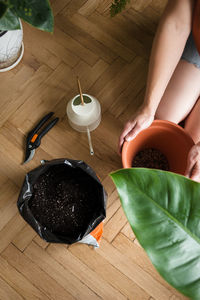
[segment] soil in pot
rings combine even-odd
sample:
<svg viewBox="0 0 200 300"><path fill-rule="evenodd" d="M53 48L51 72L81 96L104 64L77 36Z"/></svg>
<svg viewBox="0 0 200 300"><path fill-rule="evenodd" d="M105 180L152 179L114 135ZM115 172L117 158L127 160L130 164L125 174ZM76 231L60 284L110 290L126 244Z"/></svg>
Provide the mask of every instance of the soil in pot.
<svg viewBox="0 0 200 300"><path fill-rule="evenodd" d="M52 167L45 173L39 176L38 180L34 185L33 195L29 202L29 206L34 216L39 223L55 234L74 238L78 238L79 234L88 228L88 223L94 218L97 207L97 200L98 194L95 182L91 177L81 170L74 170L66 166L60 165Z"/></svg>
<svg viewBox="0 0 200 300"><path fill-rule="evenodd" d="M166 157L160 150L153 148L147 148L138 152L134 158L132 163L132 167L141 167L148 168L159 169L167 171L169 170L169 165L168 161Z"/></svg>

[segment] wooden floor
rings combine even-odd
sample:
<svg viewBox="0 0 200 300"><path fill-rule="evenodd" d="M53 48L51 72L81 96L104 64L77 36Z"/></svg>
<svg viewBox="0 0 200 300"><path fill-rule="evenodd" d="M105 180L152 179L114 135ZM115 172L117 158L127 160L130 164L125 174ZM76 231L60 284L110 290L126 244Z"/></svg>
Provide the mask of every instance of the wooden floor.
<svg viewBox="0 0 200 300"><path fill-rule="evenodd" d="M55 31L53 35L39 31L24 23L24 32L25 54L22 62L13 70L0 75L0 222L0 300L45 299L63 300L80 299L84 300L104 299L165 300L186 299L166 283L155 270L145 253L138 243L128 224L121 207L116 190L108 174L122 166L117 151L118 137L125 121L132 115L143 99L149 57L152 41L160 15L166 2L161 0L132 0L125 11L114 18L110 18L109 13L110 0L53 0L52 5L55 17ZM40 239L32 229L26 224L17 211L16 203L19 191L26 173L40 164L41 159L63 158L82 159L96 170L108 193L107 216L100 248L95 250L86 245L76 244L69 247L65 245L49 244ZM100 101L102 108L102 123L92 134L95 154L92 158L89 153L86 135L75 132L69 127L65 112L67 103L77 92L76 76L79 75L83 91L95 96ZM26 165L21 165L24 158L25 136L41 117L49 111L54 111L55 115L60 117L60 122L45 136L32 161Z"/></svg>

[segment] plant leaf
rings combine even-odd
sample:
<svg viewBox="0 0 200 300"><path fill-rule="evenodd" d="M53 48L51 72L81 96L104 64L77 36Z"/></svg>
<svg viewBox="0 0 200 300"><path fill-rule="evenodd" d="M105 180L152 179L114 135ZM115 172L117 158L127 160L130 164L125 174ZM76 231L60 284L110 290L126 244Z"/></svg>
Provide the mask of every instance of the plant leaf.
<svg viewBox="0 0 200 300"><path fill-rule="evenodd" d="M9 2L12 6L12 11L16 13L16 15L33 26L38 28L39 29L50 32L53 32L53 14L48 0L31 0L33 1L27 0L10 0Z"/></svg>
<svg viewBox="0 0 200 300"><path fill-rule="evenodd" d="M79 96L77 96L73 102L73 105L76 106L81 104L81 97ZM92 101L90 97L83 95L84 104L85 102L86 104L91 102Z"/></svg>
<svg viewBox="0 0 200 300"><path fill-rule="evenodd" d="M13 30L20 29L20 25L18 17L9 9L7 9L7 10L3 16L3 17L0 18L0 30Z"/></svg>
<svg viewBox="0 0 200 300"><path fill-rule="evenodd" d="M119 170L111 174L111 176L117 188L120 198L122 206L130 224L138 240L147 253L155 267L168 283L184 294L192 299L200 299L200 200L200 184L175 173L152 169L137 168Z"/></svg>
<svg viewBox="0 0 200 300"><path fill-rule="evenodd" d="M123 8L124 10L126 6L126 4L130 2L130 0L114 0L110 7L110 16L113 17L119 13L122 12Z"/></svg>
<svg viewBox="0 0 200 300"><path fill-rule="evenodd" d="M7 8L7 4L1 1L0 2L0 18L4 15L8 7Z"/></svg>
<svg viewBox="0 0 200 300"><path fill-rule="evenodd" d="M73 102L73 105L76 106L80 105L81 103L81 99L79 95L78 98L77 96Z"/></svg>
<svg viewBox="0 0 200 300"><path fill-rule="evenodd" d="M90 103L92 102L92 101L90 97L83 95L84 103L87 103L85 104Z"/></svg>

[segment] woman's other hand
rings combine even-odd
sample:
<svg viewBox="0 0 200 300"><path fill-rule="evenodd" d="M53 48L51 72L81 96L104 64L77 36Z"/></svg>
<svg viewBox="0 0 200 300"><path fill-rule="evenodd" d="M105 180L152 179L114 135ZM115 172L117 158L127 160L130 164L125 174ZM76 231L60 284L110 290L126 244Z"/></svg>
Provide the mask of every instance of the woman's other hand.
<svg viewBox="0 0 200 300"><path fill-rule="evenodd" d="M136 114L133 119L129 120L125 125L123 130L119 138L118 149L119 153L121 153L122 148L123 144L125 141L129 141L135 138L138 133L144 129L149 127L152 123L154 119L154 114L147 108L141 108Z"/></svg>
<svg viewBox="0 0 200 300"><path fill-rule="evenodd" d="M185 176L195 181L200 182L200 142L199 142L196 144L190 149L187 160L187 165L185 173Z"/></svg>

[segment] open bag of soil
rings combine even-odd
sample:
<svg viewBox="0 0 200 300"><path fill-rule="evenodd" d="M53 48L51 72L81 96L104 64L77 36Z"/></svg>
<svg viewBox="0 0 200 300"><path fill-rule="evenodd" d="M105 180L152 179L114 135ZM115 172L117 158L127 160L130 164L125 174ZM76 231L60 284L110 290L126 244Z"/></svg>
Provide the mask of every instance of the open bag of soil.
<svg viewBox="0 0 200 300"><path fill-rule="evenodd" d="M57 160L48 161L37 168L26 174L25 180L21 189L17 204L20 214L40 236L40 237L48 242L63 243L71 244L77 242L86 243L98 247L100 239L102 235L103 224L102 222L106 215L106 193L101 183L92 168L82 161L63 159L55 159Z"/></svg>

